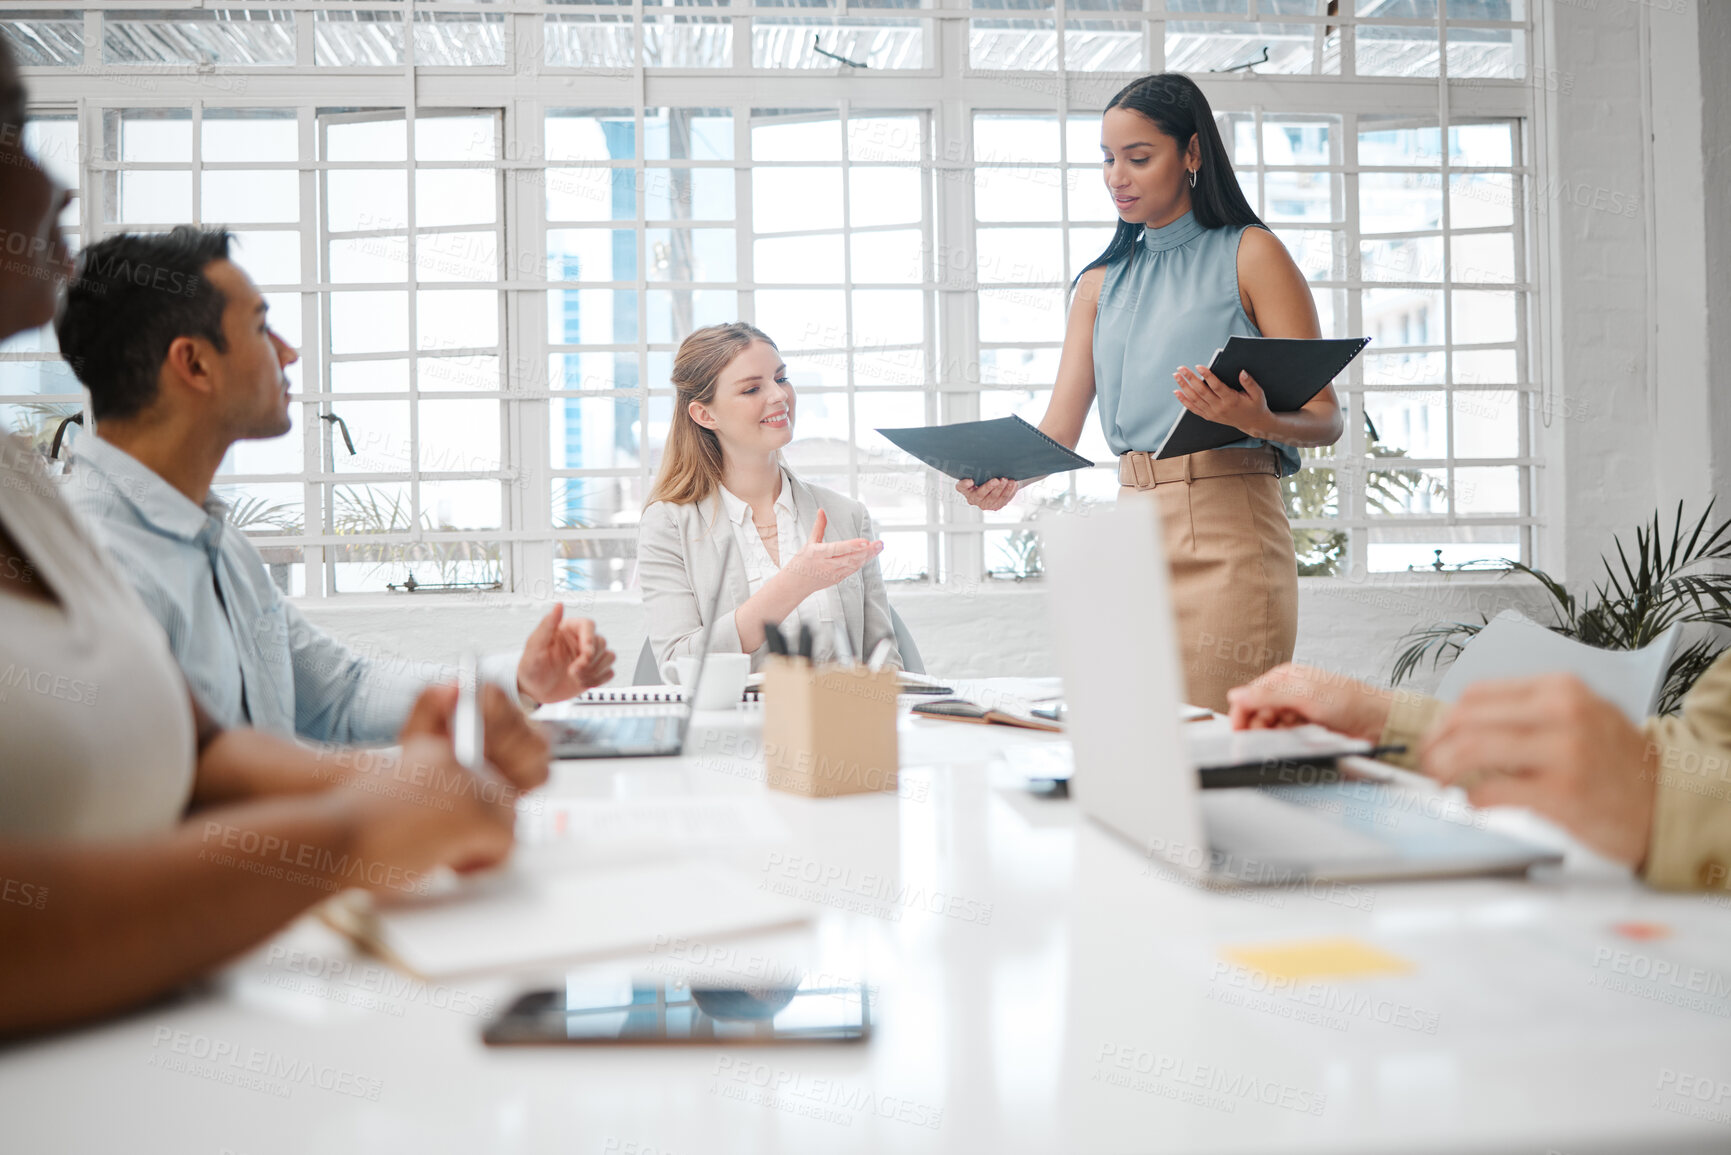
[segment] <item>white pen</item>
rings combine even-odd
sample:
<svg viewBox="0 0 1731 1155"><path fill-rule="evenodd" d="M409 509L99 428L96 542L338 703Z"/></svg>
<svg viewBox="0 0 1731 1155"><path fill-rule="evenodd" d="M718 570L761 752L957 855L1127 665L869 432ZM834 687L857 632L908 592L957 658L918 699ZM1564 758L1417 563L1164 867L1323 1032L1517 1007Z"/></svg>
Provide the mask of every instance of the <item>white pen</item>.
<svg viewBox="0 0 1731 1155"><path fill-rule="evenodd" d="M868 672L875 673L879 671L887 657L891 644L890 639L886 638L880 640L874 648L868 662Z"/></svg>

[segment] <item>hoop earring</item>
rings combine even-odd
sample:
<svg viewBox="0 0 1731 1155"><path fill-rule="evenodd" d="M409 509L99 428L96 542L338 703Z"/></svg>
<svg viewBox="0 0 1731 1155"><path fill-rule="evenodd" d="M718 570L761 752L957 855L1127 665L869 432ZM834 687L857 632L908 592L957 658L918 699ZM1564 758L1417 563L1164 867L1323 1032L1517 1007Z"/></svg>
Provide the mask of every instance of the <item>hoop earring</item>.
<svg viewBox="0 0 1731 1155"><path fill-rule="evenodd" d="M1198 170L1189 170L1189 184L1192 189L1196 187L1198 176Z"/></svg>

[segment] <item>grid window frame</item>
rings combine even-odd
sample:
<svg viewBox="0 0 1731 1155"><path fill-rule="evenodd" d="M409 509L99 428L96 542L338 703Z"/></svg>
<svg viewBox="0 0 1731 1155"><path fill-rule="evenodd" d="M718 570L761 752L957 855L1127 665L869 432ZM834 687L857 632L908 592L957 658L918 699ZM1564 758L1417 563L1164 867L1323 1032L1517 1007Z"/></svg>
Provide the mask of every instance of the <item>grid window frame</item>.
<svg viewBox="0 0 1731 1155"><path fill-rule="evenodd" d="M736 282L660 285L647 281L644 204L639 193L634 284L639 303L637 398L665 397L645 379L650 349L642 305L652 288L736 291L740 320L756 317L748 111L753 106L832 108L846 122L853 109L909 111L925 118L921 235L932 261L917 286L924 302L923 363L926 419L943 422L975 418L997 390L980 382L979 278L945 260L946 254L978 251L971 193L973 116L994 112L1083 116L1136 74L1070 72L1060 35L1054 71L997 72L972 66L969 25L998 10L955 4L889 9L722 4L676 9L652 4L572 5L513 0L486 7L504 23L504 63L416 65L409 46L399 67L315 65L314 18L319 12L386 11L404 15L477 14L476 6L449 0L280 0L255 6L293 13L296 66L216 66L200 70L113 65L27 69L34 97L47 109L78 111L83 140L92 140L103 108L178 104L294 108L302 124L302 214L318 200L319 162L310 160L317 108L335 105L433 110L492 108L500 114L501 366L501 467L490 474L503 488L500 528L483 535L499 544L503 589L537 596L562 591L554 555L572 540L628 543L631 528L554 529L549 481L627 473L646 486L649 454L629 470L553 469L550 458L548 354L561 351L547 330L545 249L548 220L541 208L544 117L557 107L630 107L637 121L636 169L666 167L642 158L644 110L724 106L734 109L734 160L735 190L733 222L737 245ZM1520 454L1506 461L1413 459L1410 465L1448 470L1508 464L1521 470L1519 511L1511 518L1410 518L1406 526L1513 523L1526 561L1544 524L1532 478L1541 463L1537 428L1553 402L1533 318L1544 288L1542 238L1529 234L1534 190L1546 187L1535 147L1544 70L1534 60L1541 9L1507 21L1460 20L1441 2L1431 20L1380 19L1372 13L1279 20L1333 26L1343 43L1339 74L1202 77L1217 110L1246 109L1260 118L1272 107L1351 119L1387 108L1434 117L1445 139L1450 123L1475 116L1511 119L1518 163L1510 167L1516 281L1496 288L1516 293L1516 382L1471 384L1456 381L1449 341L1442 416L1452 443L1456 395L1512 391L1520 408ZM677 12L732 21L732 60L724 69L681 69L645 65L639 36L631 60L588 69L552 67L545 59L546 22L555 15L612 14L635 22ZM870 75L845 68L764 69L751 64L753 19L794 15L859 20L918 17L927 38L923 67ZM988 539L1031 520L996 521L958 502L945 479L923 477L924 519L879 527L925 537L924 581L971 584L993 575ZM1357 77L1351 43L1360 27L1438 28L1436 74L1428 78ZM328 508L335 475L325 455L336 431L316 417L343 400L309 362L303 379L326 387L298 396L303 443L307 521ZM1519 32L1522 79L1449 77L1449 31ZM1173 16L1156 0L1132 12L1053 6L1014 13L1062 27L1067 19L1135 20L1145 31L1145 72L1165 65L1164 23ZM858 393L849 333L847 490L855 495L876 476L915 477L917 470L862 451L853 399ZM311 279L320 244L306 241L301 285L303 354L314 363L328 338L329 284ZM1363 573L1366 535L1390 523L1367 514L1362 487L1345 484L1340 517L1294 523L1297 528L1345 528L1351 536L1350 568ZM1358 461L1365 447L1363 366L1357 362L1341 384L1350 419L1337 453ZM341 596L323 556L330 534L291 539L307 552L307 597ZM1060 181L1059 233L1065 278L1074 276L1069 181ZM102 165L86 154L80 204L88 230L101 196L88 179ZM84 8L85 47L102 44L102 10ZM1060 131L1062 172L1093 166L1069 155L1069 133ZM1261 182L1280 165L1258 164L1239 168ZM850 302L856 288L845 256L840 286ZM573 76L594 82L582 100L572 99ZM30 4L0 0L0 20ZM851 255L851 220L844 216L843 253ZM1343 149L1356 150L1356 132L1342 130ZM1361 279L1349 293L1356 323ZM160 0L158 8L194 7L190 2ZM0 360L30 360L24 353L0 351ZM1450 166L1443 150L1444 210ZM1345 260L1359 275L1356 247ZM499 76L515 78L501 96Z"/></svg>

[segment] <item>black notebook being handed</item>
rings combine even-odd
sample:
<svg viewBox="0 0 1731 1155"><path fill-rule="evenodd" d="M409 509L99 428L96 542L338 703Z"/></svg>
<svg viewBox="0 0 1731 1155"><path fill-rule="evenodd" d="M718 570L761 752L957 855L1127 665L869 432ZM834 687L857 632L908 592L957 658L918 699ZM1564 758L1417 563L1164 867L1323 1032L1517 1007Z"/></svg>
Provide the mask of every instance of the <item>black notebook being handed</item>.
<svg viewBox="0 0 1731 1155"><path fill-rule="evenodd" d="M951 425L880 429L876 430L909 454L948 476L981 484L996 477L1020 481L1093 465L1092 461L1068 449L1019 417L1012 416L999 419L956 423Z"/></svg>
<svg viewBox="0 0 1731 1155"><path fill-rule="evenodd" d="M1231 336L1226 346L1215 354L1209 369L1221 380L1240 392L1239 373L1247 370L1263 390L1270 410L1279 413L1299 410L1337 377L1369 342L1370 338L1332 339L1297 339ZM1172 458L1226 446L1243 439L1246 435L1236 427L1215 423L1184 409L1153 456L1159 459Z"/></svg>

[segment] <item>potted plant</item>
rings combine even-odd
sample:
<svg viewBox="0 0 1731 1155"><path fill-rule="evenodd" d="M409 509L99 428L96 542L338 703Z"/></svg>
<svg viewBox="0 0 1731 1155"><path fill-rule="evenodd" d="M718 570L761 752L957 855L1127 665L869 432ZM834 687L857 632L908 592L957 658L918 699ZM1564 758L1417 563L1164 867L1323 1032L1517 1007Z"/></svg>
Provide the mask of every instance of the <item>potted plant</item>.
<svg viewBox="0 0 1731 1155"><path fill-rule="evenodd" d="M1677 622L1731 628L1731 572L1691 572L1711 563L1731 561L1731 518L1708 530L1713 502L1687 531L1682 527L1683 505L1680 501L1668 543L1662 536L1657 511L1648 525L1636 528L1633 557L1615 537L1617 564L1601 554L1605 575L1579 603L1561 582L1540 570L1517 562L1500 563L1490 568L1533 576L1549 596L1554 619L1548 628L1594 647L1627 651L1647 645ZM1433 670L1452 660L1490 620L1481 613L1479 622L1444 622L1412 630L1402 639L1408 643L1397 658L1392 679L1397 684L1412 675L1428 656ZM1726 648L1716 630L1679 650L1668 669L1658 708L1661 714L1675 712L1690 687Z"/></svg>

